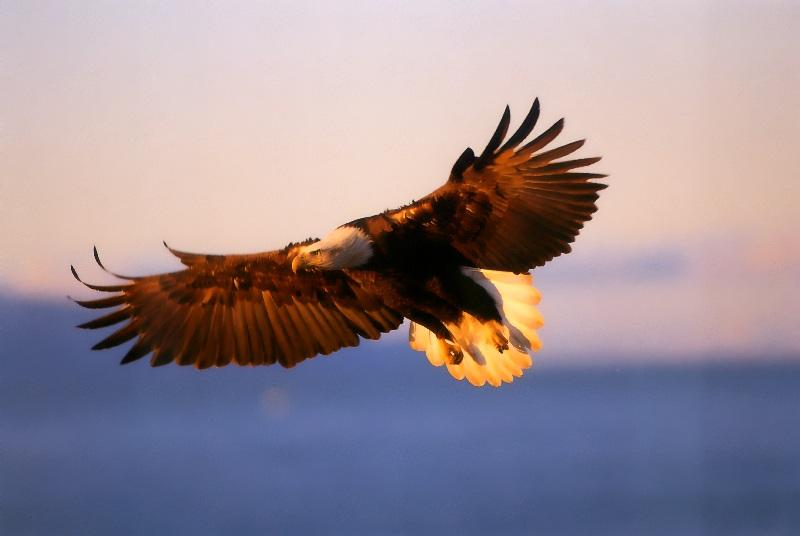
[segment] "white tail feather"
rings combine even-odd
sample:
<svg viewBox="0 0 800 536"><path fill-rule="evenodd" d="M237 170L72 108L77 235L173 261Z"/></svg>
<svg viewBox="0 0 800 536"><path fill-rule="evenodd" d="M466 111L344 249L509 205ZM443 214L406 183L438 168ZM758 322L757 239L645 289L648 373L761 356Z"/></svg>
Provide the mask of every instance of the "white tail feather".
<svg viewBox="0 0 800 536"><path fill-rule="evenodd" d="M522 376L524 370L532 366L530 351L537 351L542 347L536 331L543 325L543 319L536 307L540 300L540 293L532 285L532 275L463 267L462 271L485 289L494 299L501 314L502 324L495 322L483 323L466 312L458 324L446 323L447 327L453 335L455 344L460 347L464 354L460 363L454 364L448 343L439 339L427 328L412 322L409 333L409 341L412 349L425 352L431 364L438 367L444 365L452 376L459 380L465 379L475 386L481 386L487 383L498 388L503 382L512 382L514 378ZM501 352L497 347L498 332L509 342L509 348Z"/></svg>

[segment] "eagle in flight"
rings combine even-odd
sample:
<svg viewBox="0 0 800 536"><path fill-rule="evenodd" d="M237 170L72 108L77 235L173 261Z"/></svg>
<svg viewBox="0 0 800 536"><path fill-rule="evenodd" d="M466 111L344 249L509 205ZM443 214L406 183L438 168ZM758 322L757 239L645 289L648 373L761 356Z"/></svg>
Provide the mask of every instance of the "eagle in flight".
<svg viewBox="0 0 800 536"><path fill-rule="evenodd" d="M168 248L186 268L172 273L135 277L113 275L125 281L117 285L94 285L81 281L73 267L72 274L89 288L111 296L76 303L89 309L116 309L78 327L94 329L125 323L93 347L98 351L136 339L121 361L124 365L150 354L152 367L174 362L203 369L231 364L293 366L306 359L360 344L360 338L376 339L410 320L409 339L412 349L425 352L430 363L476 386L510 383L533 364L529 354L542 348L536 332L544 322L536 307L540 299L529 271L571 250L570 244L595 211L598 192L607 186L593 181L606 175L579 170L600 161L600 157L565 159L585 143L581 140L545 150L563 129L563 118L525 144L537 121L541 109L537 99L515 133L506 139L511 115L507 106L496 130L479 156L468 147L456 161L446 183L428 195L408 205L345 223L320 240L311 239L270 252L236 255L195 254ZM95 260L105 270L95 250Z"/></svg>

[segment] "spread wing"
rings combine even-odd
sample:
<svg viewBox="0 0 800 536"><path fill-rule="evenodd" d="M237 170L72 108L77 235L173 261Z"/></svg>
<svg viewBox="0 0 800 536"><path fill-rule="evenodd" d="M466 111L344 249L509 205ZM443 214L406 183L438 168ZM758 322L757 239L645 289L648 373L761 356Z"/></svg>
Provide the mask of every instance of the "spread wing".
<svg viewBox="0 0 800 536"><path fill-rule="evenodd" d="M507 107L497 128L483 152L477 157L469 147L457 160L447 183L429 195L407 206L363 220L361 224L375 234L421 228L431 240L449 243L474 266L486 269L525 272L571 250L570 245L597 208L595 202L606 185L590 181L607 175L575 171L600 161L599 157L561 160L583 146L585 139L543 151L561 132L564 122L560 120L528 143L522 144L536 125L540 110L537 98L516 132L504 142L510 122L510 111Z"/></svg>
<svg viewBox="0 0 800 536"><path fill-rule="evenodd" d="M269 365L277 362L287 368L318 354L329 354L340 348L359 345L359 337L375 339L401 325L402 317L341 271L293 272L290 265L293 248L292 244L285 249L260 254L226 256L193 254L170 250L188 267L181 271L144 277L116 276L126 280L124 284L109 286L84 284L94 290L111 293L110 297L76 303L91 309L115 308L112 312L79 326L88 330L125 323L96 345L92 349L112 348L131 340L136 341L122 360L123 365L152 353L151 364L157 366L172 362L204 368L235 363L241 365ZM96 261L102 266L95 250Z"/></svg>

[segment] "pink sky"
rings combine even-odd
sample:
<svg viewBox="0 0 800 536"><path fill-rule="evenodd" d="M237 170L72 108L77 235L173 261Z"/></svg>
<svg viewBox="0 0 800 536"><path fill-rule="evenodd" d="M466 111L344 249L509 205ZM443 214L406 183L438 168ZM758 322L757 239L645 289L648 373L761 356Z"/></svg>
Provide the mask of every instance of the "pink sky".
<svg viewBox="0 0 800 536"><path fill-rule="evenodd" d="M177 268L160 245L162 238L182 249L216 252L259 251L325 231L353 218L407 202L439 186L464 147L483 148L507 102L518 122L535 96L542 100L544 124L566 116L565 138L590 138L582 154L605 156L598 168L612 174L597 216L577 241L575 252L537 273L547 325L542 338L552 351L613 353L800 352L800 338L793 324L800 314L800 243L797 239L800 155L800 39L793 24L800 16L797 2L334 3L81 3L6 1L0 15L3 101L0 204L2 286L6 292L59 296L82 293L67 271L72 262L88 276L101 277L91 265L91 246L96 243L108 264L123 273Z"/></svg>

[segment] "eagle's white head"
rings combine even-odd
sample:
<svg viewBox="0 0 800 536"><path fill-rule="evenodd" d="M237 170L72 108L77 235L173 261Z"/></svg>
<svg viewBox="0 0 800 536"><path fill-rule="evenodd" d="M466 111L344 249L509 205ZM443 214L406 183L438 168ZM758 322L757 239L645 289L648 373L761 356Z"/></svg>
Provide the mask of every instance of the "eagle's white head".
<svg viewBox="0 0 800 536"><path fill-rule="evenodd" d="M372 255L372 242L368 235L358 228L348 226L344 226L335 229L321 240L300 248L292 261L292 268L294 272L305 269L317 269L338 270L357 267L367 263Z"/></svg>

